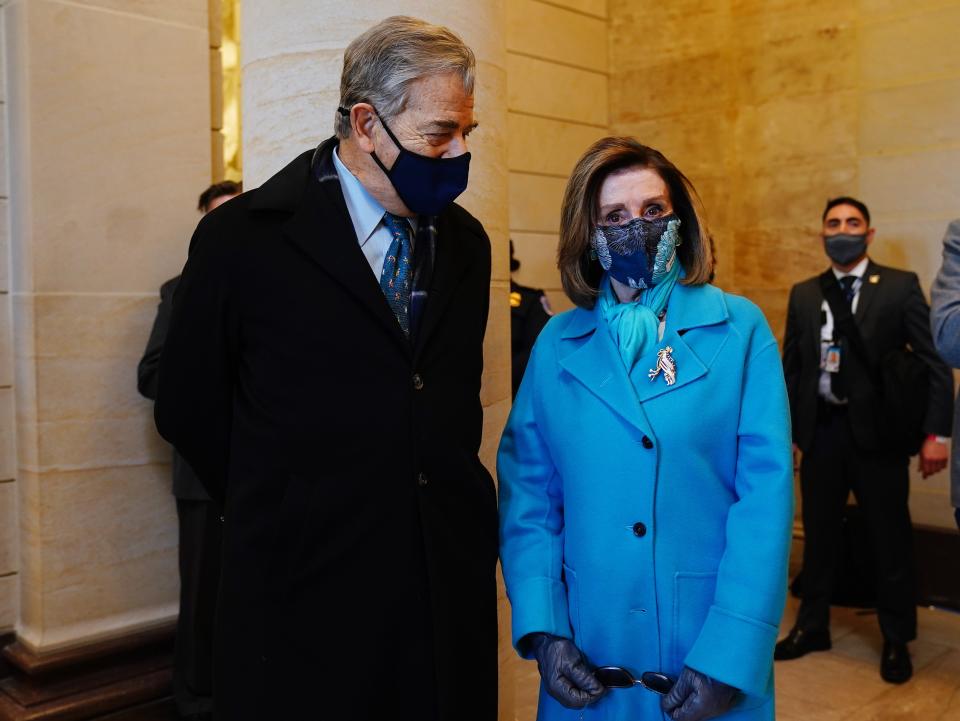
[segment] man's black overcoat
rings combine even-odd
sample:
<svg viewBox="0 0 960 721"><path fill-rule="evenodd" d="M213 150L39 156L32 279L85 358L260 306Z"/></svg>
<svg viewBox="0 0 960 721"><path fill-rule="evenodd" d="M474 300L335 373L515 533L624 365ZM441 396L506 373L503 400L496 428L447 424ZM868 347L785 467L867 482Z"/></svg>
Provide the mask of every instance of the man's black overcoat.
<svg viewBox="0 0 960 721"><path fill-rule="evenodd" d="M924 432L949 436L951 431L953 400L953 374L935 351L930 330L929 310L916 274L876 264L870 261L865 271L854 318L868 352L876 360L882 359L886 353L909 346L929 367L929 396ZM791 410L794 442L804 451L809 450L813 440L817 411L823 295L817 275L794 286L790 294L784 342L783 363ZM883 437L879 424L877 392L869 371L852 350L845 348L841 368L848 392L850 425L856 443L863 450L883 450Z"/></svg>
<svg viewBox="0 0 960 721"><path fill-rule="evenodd" d="M456 204L439 217L435 265L423 322L413 345L402 333L359 246L331 160L333 140L316 150L303 154L265 184L221 206L199 223L174 301L173 317L162 356L156 416L160 432L183 454L224 509L224 564L219 606L215 701L220 720L429 718L432 705L443 721L494 721L497 712L496 505L493 480L478 458L482 427L480 387L489 297L490 245L481 224Z"/></svg>

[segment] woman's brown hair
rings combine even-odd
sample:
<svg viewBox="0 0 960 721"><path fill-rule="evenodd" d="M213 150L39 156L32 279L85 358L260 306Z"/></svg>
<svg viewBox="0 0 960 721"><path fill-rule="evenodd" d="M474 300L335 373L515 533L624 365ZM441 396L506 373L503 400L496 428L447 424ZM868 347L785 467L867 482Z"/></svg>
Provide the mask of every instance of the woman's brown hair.
<svg viewBox="0 0 960 721"><path fill-rule="evenodd" d="M687 285L699 285L707 282L710 275L710 262L705 238L706 233L699 208L699 198L692 184L683 173L659 152L629 137L607 137L594 143L578 161L567 184L562 205L560 238L558 250L558 265L565 294L579 307L592 308L599 293L599 286L603 273L599 261L591 256L591 235L598 224L598 199L601 187L606 178L615 171L636 167L654 170L663 179L669 190L673 211L681 221L680 232L682 240L677 253L686 276L681 282Z"/></svg>

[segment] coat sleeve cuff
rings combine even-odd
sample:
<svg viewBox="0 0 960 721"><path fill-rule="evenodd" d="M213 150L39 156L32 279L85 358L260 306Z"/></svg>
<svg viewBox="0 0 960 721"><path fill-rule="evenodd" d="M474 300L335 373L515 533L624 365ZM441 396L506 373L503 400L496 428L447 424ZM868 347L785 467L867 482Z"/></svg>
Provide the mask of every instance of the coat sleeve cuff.
<svg viewBox="0 0 960 721"><path fill-rule="evenodd" d="M565 586L558 580L546 577L535 577L522 582L511 589L512 617L512 642L519 655L530 659L530 654L524 655L518 648L518 641L529 633L542 632L561 637L573 639L573 635L569 620Z"/></svg>
<svg viewBox="0 0 960 721"><path fill-rule="evenodd" d="M760 696L769 694L772 676L773 652L779 627L712 606L699 636L685 661L685 665L740 690L747 695Z"/></svg>

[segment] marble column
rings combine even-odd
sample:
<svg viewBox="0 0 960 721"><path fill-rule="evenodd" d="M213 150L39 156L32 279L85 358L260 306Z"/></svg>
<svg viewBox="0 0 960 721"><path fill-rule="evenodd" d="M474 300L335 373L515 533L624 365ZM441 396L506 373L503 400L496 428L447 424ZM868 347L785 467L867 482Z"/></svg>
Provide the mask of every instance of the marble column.
<svg viewBox="0 0 960 721"><path fill-rule="evenodd" d="M197 217L196 198L211 180L208 0L133 3L122 0L8 0L0 3L4 88L0 107L7 122L6 143L0 142L0 198L0 252L4 254L0 335L0 415L15 410L13 429L0 417L0 635L13 626L17 641L6 651L23 674L0 691L0 718L45 718L47 700L39 687L28 687L31 671L83 655L88 648L115 649L118 639L168 628L177 611L177 535L169 472L169 450L154 431L151 405L136 392L136 367L153 321L160 283L179 273Z"/></svg>
<svg viewBox="0 0 960 721"><path fill-rule="evenodd" d="M350 41L372 25L391 15L411 15L452 28L475 51L477 58L476 115L481 127L470 137L472 154L470 188L459 201L484 224L494 246L490 314L486 337L482 401L484 408L484 435L481 459L494 472L496 446L510 406L507 125L505 18L504 0L452 1L441 3L429 0L368 0L362 3L345 3L340 0L244 0L242 19L243 150L245 187L254 188L304 150L332 135L344 49ZM509 612L501 586L501 657L505 666L513 663L509 640ZM511 677L501 673L501 719L514 718Z"/></svg>

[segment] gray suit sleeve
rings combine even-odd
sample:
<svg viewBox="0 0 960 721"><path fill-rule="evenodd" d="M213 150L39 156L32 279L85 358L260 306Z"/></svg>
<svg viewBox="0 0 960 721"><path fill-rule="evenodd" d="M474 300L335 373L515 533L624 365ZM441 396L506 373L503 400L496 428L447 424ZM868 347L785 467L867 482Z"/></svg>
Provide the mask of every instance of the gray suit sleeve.
<svg viewBox="0 0 960 721"><path fill-rule="evenodd" d="M960 219L952 221L947 229L943 242L943 259L941 268L931 288L931 325L934 342L939 353L947 363L956 368L960 368Z"/></svg>
<svg viewBox="0 0 960 721"><path fill-rule="evenodd" d="M930 333L930 310L923 295L917 276L911 272L909 289L904 302L904 327L910 346L915 354L929 367L929 393L927 413L923 429L925 433L950 437L953 420L954 393L952 372L936 351Z"/></svg>

